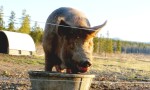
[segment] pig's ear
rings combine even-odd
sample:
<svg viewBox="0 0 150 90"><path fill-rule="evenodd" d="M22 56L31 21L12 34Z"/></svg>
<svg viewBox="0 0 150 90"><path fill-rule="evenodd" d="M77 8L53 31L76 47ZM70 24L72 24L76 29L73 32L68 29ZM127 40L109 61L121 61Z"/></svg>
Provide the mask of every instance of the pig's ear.
<svg viewBox="0 0 150 90"><path fill-rule="evenodd" d="M96 36L97 33L106 25L107 21L106 20L103 24L96 26L90 28L90 33L92 36Z"/></svg>
<svg viewBox="0 0 150 90"><path fill-rule="evenodd" d="M58 34L61 36L67 35L68 34L68 30L70 30L70 26L69 28L70 25L65 22L66 21L61 20L58 27Z"/></svg>

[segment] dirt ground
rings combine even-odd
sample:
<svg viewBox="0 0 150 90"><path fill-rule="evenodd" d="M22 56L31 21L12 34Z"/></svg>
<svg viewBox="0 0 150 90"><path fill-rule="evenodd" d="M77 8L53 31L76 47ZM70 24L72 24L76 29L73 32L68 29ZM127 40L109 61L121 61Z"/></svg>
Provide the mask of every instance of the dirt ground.
<svg viewBox="0 0 150 90"><path fill-rule="evenodd" d="M34 70L35 71L44 70L44 59L42 55L42 57L32 56L16 56L0 54L0 90L29 90L31 89L31 85L28 73L28 71ZM121 73L115 72L103 71L101 72L97 70L92 69L88 74L92 74L96 75L91 85L90 90L150 90L150 78L145 76L145 77L143 76L137 75L143 78L141 79L140 79L137 77L136 77L129 79L124 78ZM136 58L139 60L150 60L148 55L148 59L142 59L145 58L144 56L140 56L140 57L144 57L142 58L139 58L139 56L134 56L134 57L132 55L132 58ZM112 56L106 57L101 56L100 59L106 59L113 58L111 57L117 58L116 56ZM138 72L136 71L131 69L131 70L129 69L130 72ZM150 72L149 71L145 72L149 75L150 75ZM122 56L123 60L124 59L128 57ZM145 71L139 71L140 73ZM110 64L109 66L110 66L113 68ZM96 59L96 54L95 57ZM147 62L150 63L149 61ZM142 79L145 78L147 79ZM125 73L124 75L126 75ZM121 75L121 79L120 77Z"/></svg>

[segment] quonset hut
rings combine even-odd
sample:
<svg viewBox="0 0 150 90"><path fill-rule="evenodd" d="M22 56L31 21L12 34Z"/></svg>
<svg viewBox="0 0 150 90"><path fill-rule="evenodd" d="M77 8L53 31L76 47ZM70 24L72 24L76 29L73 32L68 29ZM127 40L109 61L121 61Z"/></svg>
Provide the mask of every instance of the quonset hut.
<svg viewBox="0 0 150 90"><path fill-rule="evenodd" d="M19 33L15 32L5 31L1 30L0 33L0 53L3 53L13 55L31 55L35 54L35 45L33 39L27 34Z"/></svg>

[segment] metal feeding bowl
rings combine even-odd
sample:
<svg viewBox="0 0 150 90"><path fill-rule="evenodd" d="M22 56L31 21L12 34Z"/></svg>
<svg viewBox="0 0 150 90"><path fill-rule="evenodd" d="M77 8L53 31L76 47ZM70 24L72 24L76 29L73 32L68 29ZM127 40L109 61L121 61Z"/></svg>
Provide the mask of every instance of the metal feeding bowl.
<svg viewBox="0 0 150 90"><path fill-rule="evenodd" d="M32 90L89 90L90 86L92 82L92 79L96 76L94 75L78 74L70 74L62 73L54 72L38 71L29 71L29 73L28 71L31 83Z"/></svg>

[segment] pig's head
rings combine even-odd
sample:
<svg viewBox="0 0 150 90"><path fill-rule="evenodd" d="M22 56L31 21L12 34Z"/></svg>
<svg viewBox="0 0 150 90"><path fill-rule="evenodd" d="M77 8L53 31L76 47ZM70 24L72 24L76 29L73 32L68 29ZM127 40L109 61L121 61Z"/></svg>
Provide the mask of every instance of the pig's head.
<svg viewBox="0 0 150 90"><path fill-rule="evenodd" d="M93 39L98 32L106 23L106 22L101 25L90 28L82 27L77 28L73 27L71 29L70 25L63 21L61 21L60 24L61 26L58 27L58 34L60 38L59 42L61 42L58 44L61 44L60 49L60 55L59 55L62 61L62 63L68 70L69 68L69 73L83 73L87 71L92 64L92 60L93 44ZM65 26L67 27L64 27Z"/></svg>

